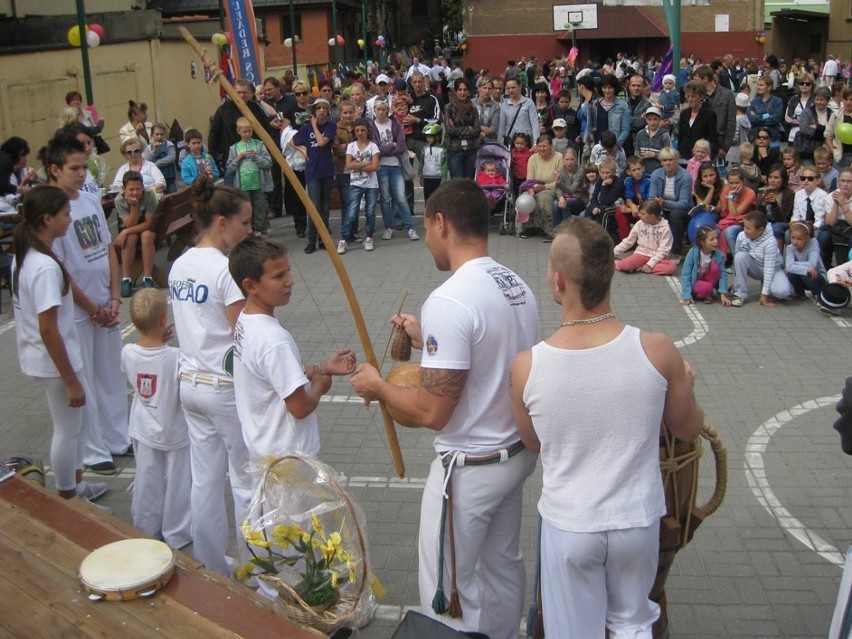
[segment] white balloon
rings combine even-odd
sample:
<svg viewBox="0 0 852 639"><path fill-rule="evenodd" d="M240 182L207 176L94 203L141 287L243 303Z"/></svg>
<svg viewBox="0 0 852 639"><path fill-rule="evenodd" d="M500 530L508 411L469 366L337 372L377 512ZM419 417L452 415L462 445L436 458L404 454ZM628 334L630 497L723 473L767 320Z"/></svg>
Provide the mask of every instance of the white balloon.
<svg viewBox="0 0 852 639"><path fill-rule="evenodd" d="M328 39L328 45L331 47L335 46L336 42L336 39L333 37Z"/></svg>
<svg viewBox="0 0 852 639"><path fill-rule="evenodd" d="M98 34L92 30L88 30L86 34L86 38L88 47L93 48L98 47L100 43L100 38Z"/></svg>
<svg viewBox="0 0 852 639"><path fill-rule="evenodd" d="M527 193L522 193L517 199L515 203L515 208L519 213L528 215L534 211L536 207L536 199Z"/></svg>
<svg viewBox="0 0 852 639"><path fill-rule="evenodd" d="M292 38L286 38L284 42L285 47L289 47L288 48L292 47L293 43L293 42Z"/></svg>

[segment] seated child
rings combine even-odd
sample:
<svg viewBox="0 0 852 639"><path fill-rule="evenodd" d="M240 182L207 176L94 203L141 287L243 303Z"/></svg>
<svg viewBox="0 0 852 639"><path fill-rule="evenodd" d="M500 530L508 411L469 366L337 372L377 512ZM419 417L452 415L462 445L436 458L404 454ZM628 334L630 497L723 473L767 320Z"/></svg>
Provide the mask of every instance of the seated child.
<svg viewBox="0 0 852 639"><path fill-rule="evenodd" d="M624 204L616 214L620 238L628 237L631 222L639 219L640 207L649 196L651 182L650 177L646 174L644 161L639 156L632 156L626 160L628 176L624 180L625 189Z"/></svg>
<svg viewBox="0 0 852 639"><path fill-rule="evenodd" d="M505 192L507 185L505 177L499 173L495 162L486 160L476 177L476 183L482 188L491 209Z"/></svg>
<svg viewBox="0 0 852 639"><path fill-rule="evenodd" d="M176 150L174 143L166 139L167 129L165 125L161 123L153 124L151 131L151 143L143 150L143 159L154 163L160 170L166 180L166 188L165 193L172 193L177 190L176 183L176 172L175 168Z"/></svg>
<svg viewBox="0 0 852 639"><path fill-rule="evenodd" d="M694 185L698 181L700 168L701 164L711 160L711 146L708 140L700 139L694 143L692 151L692 156L687 163L686 168L691 177Z"/></svg>
<svg viewBox="0 0 852 639"><path fill-rule="evenodd" d="M837 189L837 183L839 176L838 170L833 166L832 159L832 154L830 150L823 145L814 150L813 156L814 164L819 172L824 186L827 191L831 192Z"/></svg>
<svg viewBox="0 0 852 639"><path fill-rule="evenodd" d="M781 153L782 164L788 172L788 186L795 192L802 188L801 172L802 168L801 159L798 151L792 146L787 146Z"/></svg>
<svg viewBox="0 0 852 639"><path fill-rule="evenodd" d="M552 143L553 150L561 155L569 148L573 148L573 142L567 138L567 124L564 118L558 118L553 121L552 127L553 135Z"/></svg>
<svg viewBox="0 0 852 639"><path fill-rule="evenodd" d="M628 273L639 271L657 275L670 275L676 271L677 264L669 259L672 243L672 236L668 221L663 218L660 204L654 200L645 200L639 211L639 219L630 231L628 236L613 249L616 261L615 270ZM635 245L635 251L628 257L623 257L624 253Z"/></svg>
<svg viewBox="0 0 852 639"><path fill-rule="evenodd" d="M676 116L680 103L680 95L675 86L676 78L673 74L668 74L663 77L662 90L658 96L657 102L652 105L660 110L662 121L661 123L663 127L670 128L676 120Z"/></svg>
<svg viewBox="0 0 852 639"><path fill-rule="evenodd" d="M770 298L789 299L793 289L783 270L783 264L777 243L764 213L755 210L746 214L744 221L744 230L737 236L734 254L734 272L735 280L731 304L735 307L742 307L748 295L748 277L761 280L760 306L776 306Z"/></svg>
<svg viewBox="0 0 852 639"><path fill-rule="evenodd" d="M556 190L557 198L554 203L553 224L554 228L563 221L574 215L580 215L585 209L587 203L589 180L578 165L577 151L573 148L568 148L563 155L563 163L556 181ZM597 168L591 165L592 169L591 174L593 183L597 178Z"/></svg>
<svg viewBox="0 0 852 639"><path fill-rule="evenodd" d="M623 176L626 170L626 157L622 148L618 145L616 135L610 131L606 131L601 134L600 142L593 147L590 156L591 161L600 167L601 163L605 158L609 158L615 162L616 166L616 173L619 177Z"/></svg>
<svg viewBox="0 0 852 639"><path fill-rule="evenodd" d="M745 215L756 208L756 192L745 183L742 173L742 167L729 170L727 185L722 189L718 205L718 211L720 218L717 223L717 227L724 232L719 241L720 250L724 253L732 252L737 236L741 232Z"/></svg>
<svg viewBox="0 0 852 639"><path fill-rule="evenodd" d="M742 142L739 146L740 163L738 167L743 178L751 188L756 189L761 186L762 178L760 169L754 161L754 145L749 142Z"/></svg>
<svg viewBox="0 0 852 639"><path fill-rule="evenodd" d="M681 281L683 305L691 305L694 299L704 301L707 305L712 303L714 290L718 288L721 302L723 306L730 306L731 302L728 296L727 271L725 266L726 256L717 248L719 236L716 229L711 226L700 226L696 231L696 245L689 250L683 264Z"/></svg>
<svg viewBox="0 0 852 639"><path fill-rule="evenodd" d="M130 303L131 320L139 333L138 343L124 345L121 354L121 369L134 392L129 415L129 431L133 442L136 470L131 506L133 525L152 538L161 539L172 548L180 548L192 542L190 508L191 470L188 428L179 399L180 385L178 363L179 349L165 344L172 338L173 328L167 325L168 301L165 295L157 289L142 289L135 294Z"/></svg>
<svg viewBox="0 0 852 639"><path fill-rule="evenodd" d="M814 303L819 307L819 294L826 282L826 270L821 257L820 248L816 239L811 236L811 227L802 222L791 222L790 227L790 245L786 248L785 259L785 268L789 281L793 288L795 298L804 298L806 288L812 293Z"/></svg>
<svg viewBox="0 0 852 639"><path fill-rule="evenodd" d="M611 158L605 158L598 167L599 176L590 194L589 202L583 215L585 217L590 217L599 223L604 225L608 232L612 235L616 233L616 228L613 214L616 208L622 204L624 193L624 183L616 174L616 164Z"/></svg>
<svg viewBox="0 0 852 639"><path fill-rule="evenodd" d="M206 174L215 180L219 179L220 173L215 161L211 155L203 151L203 141L202 134L196 129L188 129L185 134L185 140L188 151L181 164L181 177L184 183L189 187L199 175Z"/></svg>
<svg viewBox="0 0 852 639"><path fill-rule="evenodd" d="M227 162L227 172L234 175L233 186L248 195L252 206L252 230L257 233L267 234L269 226L269 207L266 194L274 189L271 170L272 159L263 142L253 138L253 130L248 118L240 117L235 124L240 140L230 147Z"/></svg>
<svg viewBox="0 0 852 639"><path fill-rule="evenodd" d="M140 172L129 170L122 176L122 192L116 196L114 204L118 219L118 234L113 242L121 251L122 280L120 290L121 297L127 298L132 295L133 284L131 270L135 260L137 248L141 245L143 268L143 288L154 288L154 282L152 277L155 254L155 233L151 229L157 205L155 192L143 189L143 178Z"/></svg>

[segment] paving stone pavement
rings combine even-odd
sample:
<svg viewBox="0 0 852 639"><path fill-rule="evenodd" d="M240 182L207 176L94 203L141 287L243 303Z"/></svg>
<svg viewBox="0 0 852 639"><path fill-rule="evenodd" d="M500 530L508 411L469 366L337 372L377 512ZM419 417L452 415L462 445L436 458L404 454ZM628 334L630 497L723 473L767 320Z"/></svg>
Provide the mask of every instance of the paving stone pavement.
<svg viewBox="0 0 852 639"><path fill-rule="evenodd" d="M849 506L852 459L843 455L832 425L836 398L849 371L852 318L831 318L818 313L809 301L789 302L770 309L756 305L756 282L749 303L739 309L703 304L688 308L679 306L679 282L669 278L616 273L613 289L613 308L623 321L668 334L700 373L695 388L709 422L716 426L728 450L728 490L723 506L703 523L691 544L677 555L667 585L671 637L694 639L725 637L817 638L827 634L841 573L837 562L851 540L852 516ZM389 638L406 608L418 606L416 544L420 494L432 454L430 433L400 428L399 436L407 468L406 480L395 478L377 408L365 409L341 378L318 410L322 442L321 458L346 476L350 491L366 513L373 566L388 591L372 623L360 633L367 639ZM288 243L296 284L291 303L275 313L294 335L307 363L339 348L352 347L363 358L355 327L332 265L322 251L306 256L289 217L273 220L270 236ZM398 306L404 290L410 291L405 311L416 312L432 289L447 277L436 270L424 242L412 242L400 231L389 241L378 240L372 254L352 243L343 259L354 285L379 357L391 332L386 321ZM0 383L0 451L48 457L50 422L41 387L19 373L8 291L4 293L0 323L0 356L5 364ZM559 307L549 299L545 280L547 244L498 235L496 219L490 239L492 256L519 272L534 287L541 309L541 332L545 337L559 324ZM540 468L526 484L522 540L529 576L534 568L537 495L541 485ZM133 459L117 458L121 473L106 480L111 490L102 501L128 522ZM700 471L699 504L713 491L713 460L706 451ZM126 342L136 338L124 304L122 320ZM418 202L416 222L422 225L422 202ZM340 216L332 213L332 227L337 233Z"/></svg>

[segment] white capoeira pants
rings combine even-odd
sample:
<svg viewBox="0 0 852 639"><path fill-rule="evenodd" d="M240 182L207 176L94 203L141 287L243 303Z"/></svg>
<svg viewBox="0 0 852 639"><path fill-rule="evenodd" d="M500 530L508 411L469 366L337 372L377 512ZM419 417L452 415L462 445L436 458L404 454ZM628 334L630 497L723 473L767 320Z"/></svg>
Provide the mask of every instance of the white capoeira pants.
<svg viewBox="0 0 852 639"><path fill-rule="evenodd" d="M83 362L83 372L93 393L87 395L85 415L88 430L83 464L89 465L112 460L112 454L123 453L130 445L128 418L128 402L127 381L121 370L121 359L122 341L120 324L109 328L95 326L89 319L76 322Z"/></svg>
<svg viewBox="0 0 852 639"><path fill-rule="evenodd" d="M74 408L69 406L64 381L59 377L53 378L37 378L45 388L47 404L53 424L53 434L50 447L50 458L54 473L57 491L70 491L76 487L76 470L82 468L86 438L85 407ZM83 386L88 403L90 389L81 371L77 371L78 378Z"/></svg>
<svg viewBox="0 0 852 639"><path fill-rule="evenodd" d="M238 551L245 552L245 546L241 531L241 523L247 511L251 496L251 481L247 471L248 455L236 409L234 389L232 384L217 386L181 380L180 399L189 429L192 479L191 506L193 533L193 556L210 569L229 576L231 572L226 555L228 544L228 525L224 494L226 472L230 479L234 508Z"/></svg>
<svg viewBox="0 0 852 639"><path fill-rule="evenodd" d="M547 637L603 637L608 629L610 639L652 639L652 626L660 614L659 606L647 598L657 573L659 538L659 523L655 522L648 527L590 533L575 533L563 531L542 520L541 545L541 573L542 601L545 633Z"/></svg>
<svg viewBox="0 0 852 639"><path fill-rule="evenodd" d="M457 629L485 633L492 639L517 639L524 601L525 571L519 543L524 481L535 469L537 456L523 449L505 462L478 466L457 466L452 469L452 491L457 582L463 616L454 620L448 614L438 615L432 610L432 603L437 587L437 581L444 469L440 456L432 462L422 498L419 537L419 585L421 612ZM451 566L448 530L445 526L443 586L447 601L451 591Z"/></svg>
<svg viewBox="0 0 852 639"><path fill-rule="evenodd" d="M133 525L146 534L156 539L161 538L170 547L178 549L192 542L191 519L191 458L189 445L173 450L158 450L136 440L134 444L136 469L131 508Z"/></svg>

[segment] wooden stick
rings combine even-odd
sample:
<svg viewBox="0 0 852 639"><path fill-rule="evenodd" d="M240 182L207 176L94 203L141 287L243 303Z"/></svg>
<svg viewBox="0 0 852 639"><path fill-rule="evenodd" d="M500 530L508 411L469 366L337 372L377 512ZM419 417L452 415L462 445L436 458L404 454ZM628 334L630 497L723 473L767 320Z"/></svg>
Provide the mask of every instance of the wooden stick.
<svg viewBox="0 0 852 639"><path fill-rule="evenodd" d="M193 49L210 73L212 78L216 79L240 111L250 122L255 132L283 171L287 180L304 205L323 243L329 250L325 251L331 260L342 285L353 316L367 361L378 369L378 365L362 312L347 272L340 258L334 249L334 243L314 204L286 161L279 147L241 98L234 88L224 76L215 61L208 59L206 52L184 26L178 28L184 39ZM384 403L379 401L390 452L395 470L401 479L405 474L405 467L394 423Z"/></svg>

